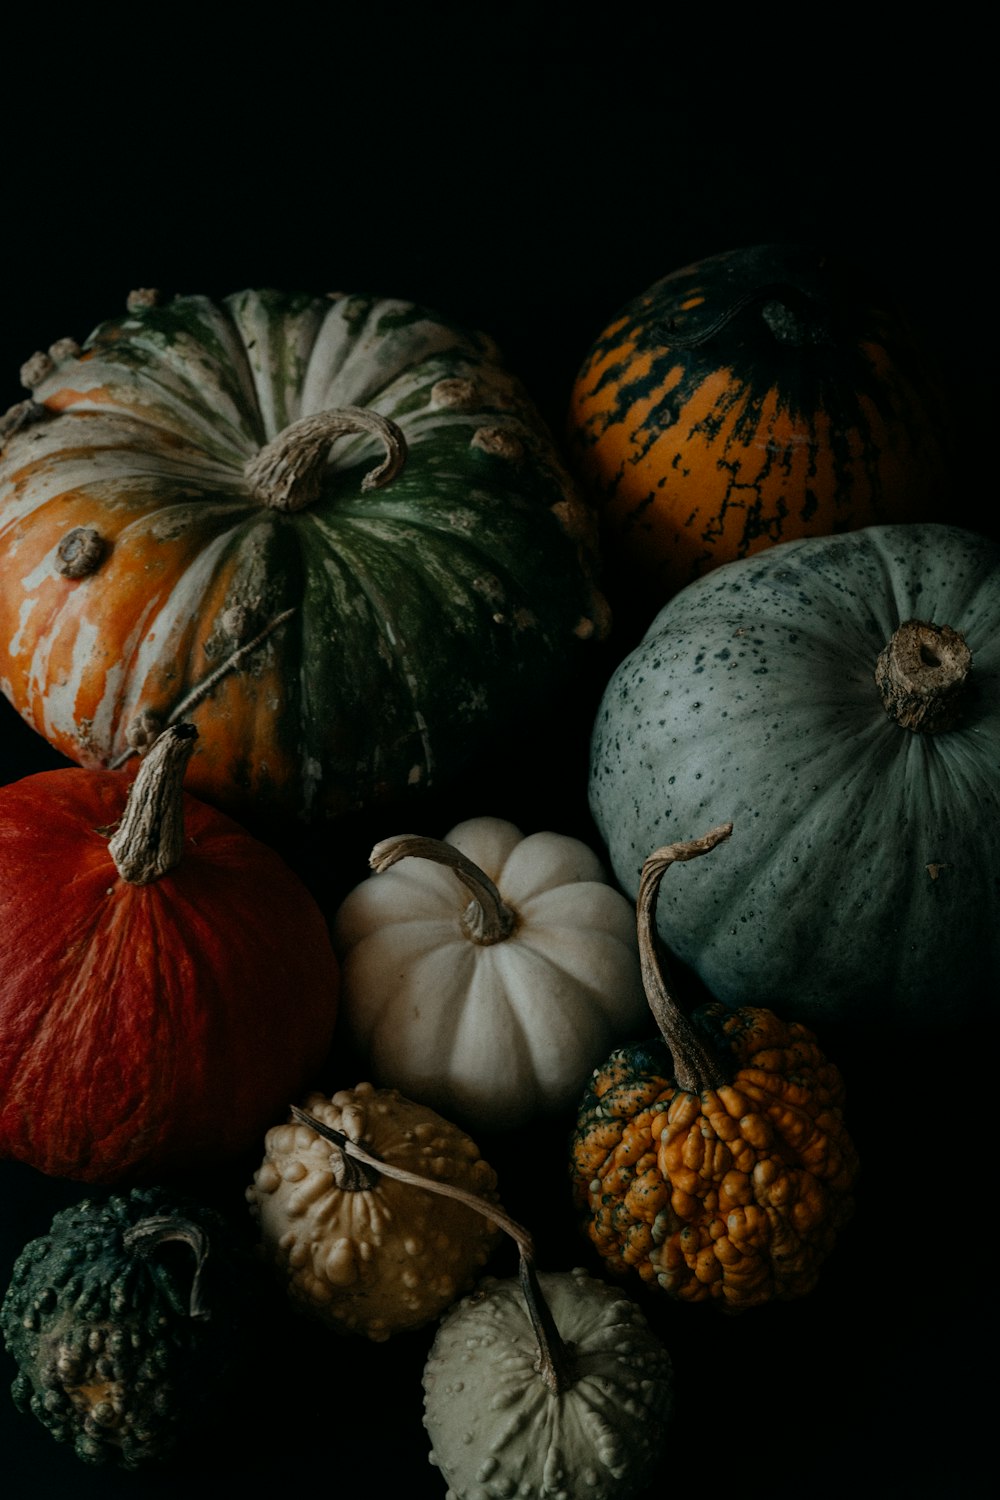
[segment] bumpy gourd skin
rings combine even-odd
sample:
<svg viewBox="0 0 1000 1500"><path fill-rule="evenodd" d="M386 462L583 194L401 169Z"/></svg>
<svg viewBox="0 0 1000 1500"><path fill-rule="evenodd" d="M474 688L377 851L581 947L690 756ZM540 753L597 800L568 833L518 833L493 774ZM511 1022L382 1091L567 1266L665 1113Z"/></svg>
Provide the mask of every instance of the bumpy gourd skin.
<svg viewBox="0 0 1000 1500"><path fill-rule="evenodd" d="M16 1262L1 1314L6 1346L20 1368L10 1390L18 1408L35 1416L59 1442L71 1441L79 1458L91 1463L116 1462L130 1469L166 1460L191 1427L203 1421L221 1382L246 1351L243 1321L260 1288L249 1245L217 1212L177 1196L139 1188L125 1198L112 1198L102 1206L88 1200L55 1215L48 1234L29 1242ZM173 1244L150 1250L127 1244L126 1235L144 1220L162 1216L202 1231L208 1251L202 1272L201 1311L191 1314L191 1292L195 1262L191 1252Z"/></svg>
<svg viewBox="0 0 1000 1500"><path fill-rule="evenodd" d="M368 1185L349 1181L349 1162L306 1124L287 1123L274 1126L265 1137L265 1155L246 1194L252 1214L259 1223L263 1256L273 1263L294 1304L336 1329L361 1334L377 1342L432 1321L465 1290L485 1264L499 1234L491 1222L468 1204L383 1175ZM320 1093L308 1096L305 1108L323 1124L339 1131L383 1161L439 1185L457 1187L495 1205L497 1177L469 1136L430 1109L393 1091L363 1083L325 1099Z"/></svg>
<svg viewBox="0 0 1000 1500"><path fill-rule="evenodd" d="M838 1069L824 1058L811 1032L799 1023L785 1023L768 1010L747 1007L735 1012L711 1004L691 1018L720 1053L736 1060L731 1082L696 1095L677 1088L667 1047L654 1043L619 1050L594 1074L579 1115L571 1157L575 1199L587 1216L586 1231L611 1270L622 1276L631 1271L669 1295L690 1302L713 1300L734 1312L769 1301L793 1299L810 1292L841 1228L851 1216L858 1157L842 1120L843 1084Z"/></svg>

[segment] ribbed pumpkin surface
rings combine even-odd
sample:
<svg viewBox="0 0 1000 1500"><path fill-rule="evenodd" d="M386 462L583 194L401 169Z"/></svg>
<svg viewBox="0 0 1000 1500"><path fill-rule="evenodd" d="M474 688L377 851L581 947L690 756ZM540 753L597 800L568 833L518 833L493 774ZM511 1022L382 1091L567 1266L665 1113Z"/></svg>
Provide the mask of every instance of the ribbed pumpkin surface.
<svg viewBox="0 0 1000 1500"><path fill-rule="evenodd" d="M17 708L58 750L88 766L113 764L130 753L129 730L142 712L166 721L237 651L270 632L211 688L211 723L199 704L185 711L201 732L188 786L228 807L278 808L302 816L328 815L447 777L499 723L528 711L575 662L579 644L604 630L604 603L590 583L588 523L531 403L484 336L462 332L405 302L346 296L327 298L246 292L219 302L188 296L101 326L80 356L61 348L0 461L0 683ZM385 454L366 433L336 439L315 501L301 510L275 510L254 494L243 470L265 445L302 416L357 406L397 423L409 447L401 472L383 487L365 492L361 482ZM93 571L66 577L65 560L91 531L100 538Z"/></svg>

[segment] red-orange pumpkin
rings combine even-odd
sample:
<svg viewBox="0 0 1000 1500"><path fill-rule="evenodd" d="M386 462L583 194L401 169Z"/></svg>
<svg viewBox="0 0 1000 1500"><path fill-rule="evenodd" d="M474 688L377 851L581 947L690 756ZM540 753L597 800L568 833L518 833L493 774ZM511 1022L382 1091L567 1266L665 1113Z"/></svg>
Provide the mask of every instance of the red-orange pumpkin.
<svg viewBox="0 0 1000 1500"><path fill-rule="evenodd" d="M855 269L831 257L790 246L765 245L714 256L670 274L628 305L599 336L579 373L572 393L569 426L576 467L601 504L609 562L618 571L609 588L631 601L637 588L656 609L682 587L716 566L754 553L777 541L854 529L871 524L931 518L937 512L946 472L944 422L934 385L903 319Z"/></svg>
<svg viewBox="0 0 1000 1500"><path fill-rule="evenodd" d="M302 883L277 855L231 820L181 791L180 781L196 734L184 723L163 733L134 778L121 772L66 769L40 773L0 789L0 1156L22 1160L51 1175L111 1182L209 1162L247 1149L297 1094L327 1053L335 1020L338 972L322 914Z"/></svg>

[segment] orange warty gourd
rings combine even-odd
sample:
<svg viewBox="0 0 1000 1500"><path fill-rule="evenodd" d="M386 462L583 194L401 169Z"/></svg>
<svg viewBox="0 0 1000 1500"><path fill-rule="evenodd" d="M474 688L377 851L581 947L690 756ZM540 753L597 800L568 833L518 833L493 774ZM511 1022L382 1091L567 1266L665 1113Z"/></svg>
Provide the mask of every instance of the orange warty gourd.
<svg viewBox="0 0 1000 1500"><path fill-rule="evenodd" d="M614 1274L636 1273L648 1285L682 1301L714 1301L731 1312L810 1292L838 1234L851 1215L858 1159L842 1118L844 1090L840 1071L824 1057L812 1033L799 1023L785 1023L768 1010L749 1006L732 1012L715 1003L700 1009L689 1024L667 991L654 949L652 911L660 881L669 864L705 853L730 833L727 825L700 839L659 849L645 863L638 904L640 941L650 1005L663 1033L663 1041L620 1049L594 1074L580 1110L572 1146L573 1192L589 1238Z"/></svg>
<svg viewBox="0 0 1000 1500"><path fill-rule="evenodd" d="M595 342L576 380L570 403L569 436L577 470L601 506L613 604L639 591L654 608L706 571L782 540L856 529L870 524L927 519L936 514L946 478L945 422L933 380L902 318L857 270L831 257L793 246L767 245L716 255L670 274L624 308Z"/></svg>

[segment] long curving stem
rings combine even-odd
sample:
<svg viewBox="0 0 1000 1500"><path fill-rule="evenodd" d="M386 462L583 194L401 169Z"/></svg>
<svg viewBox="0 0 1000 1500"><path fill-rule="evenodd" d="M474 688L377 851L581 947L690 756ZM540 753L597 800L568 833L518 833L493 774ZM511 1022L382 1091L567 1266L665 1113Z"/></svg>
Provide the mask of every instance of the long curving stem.
<svg viewBox="0 0 1000 1500"><path fill-rule="evenodd" d="M473 897L462 916L462 929L467 938L479 946L488 946L508 939L517 928L519 920L516 910L505 903L495 884L477 865L454 846L444 841L416 835L398 835L375 844L369 859L370 867L380 874L402 859L409 857L425 858L452 870Z"/></svg>
<svg viewBox="0 0 1000 1500"><path fill-rule="evenodd" d="M331 443L342 435L367 433L380 439L386 450L386 458L364 476L360 489L366 493L389 483L400 471L406 459L407 445L403 432L395 422L365 408L349 407L310 415L290 424L246 464L244 474L253 494L269 508L285 512L300 511L319 498Z"/></svg>
<svg viewBox="0 0 1000 1500"><path fill-rule="evenodd" d="M662 847L649 856L643 865L637 902L637 920L641 973L649 1007L672 1056L677 1083L682 1090L699 1095L706 1089L719 1087L729 1081L724 1068L713 1052L694 1030L668 989L662 962L659 956L655 924L655 907L660 885L666 871L673 863L687 861L709 852L731 835L733 824L726 822L699 838Z"/></svg>
<svg viewBox="0 0 1000 1500"><path fill-rule="evenodd" d="M538 1283L533 1240L529 1232L497 1206L449 1183L428 1179L384 1161L340 1131L293 1104L291 1111L293 1118L308 1127L366 1169L366 1173L384 1175L402 1183L455 1199L481 1214L510 1236L518 1247L521 1285L529 1316L539 1349L539 1373L552 1392L556 1394L571 1387L576 1379L571 1352L560 1336L549 1307ZM371 1186L374 1180L370 1175L364 1185Z"/></svg>

